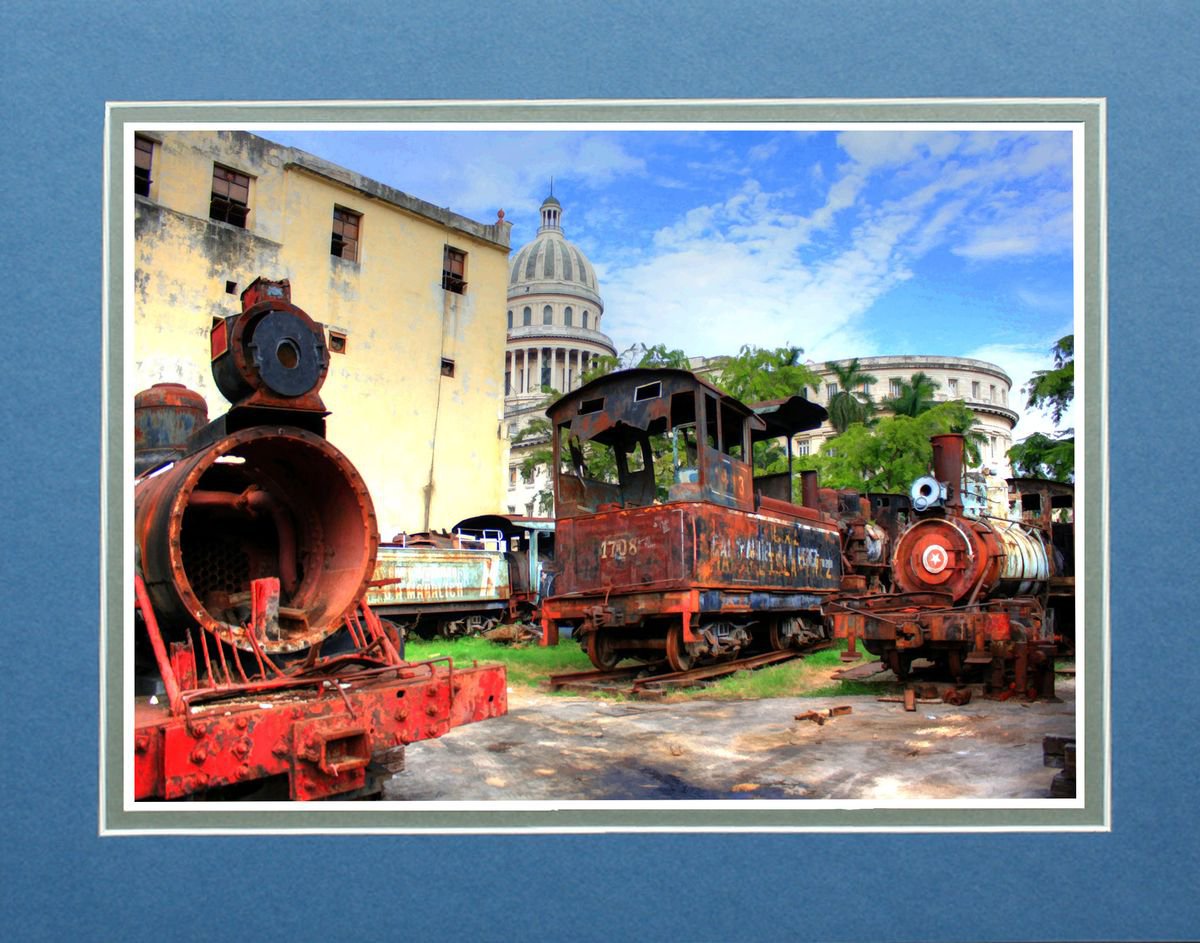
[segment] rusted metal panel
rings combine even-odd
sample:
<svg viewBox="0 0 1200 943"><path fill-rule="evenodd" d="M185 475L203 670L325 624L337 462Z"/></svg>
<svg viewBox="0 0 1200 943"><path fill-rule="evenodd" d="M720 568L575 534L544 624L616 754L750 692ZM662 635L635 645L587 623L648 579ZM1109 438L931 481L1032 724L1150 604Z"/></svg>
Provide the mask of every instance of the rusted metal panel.
<svg viewBox="0 0 1200 943"><path fill-rule="evenodd" d="M740 586L785 589L792 592L833 592L839 587L841 576L840 541L835 527L712 507L696 506L690 510L696 535L697 559L694 578L698 584L709 586Z"/></svg>
<svg viewBox="0 0 1200 943"><path fill-rule="evenodd" d="M509 565L504 553L499 551L466 550L420 547L401 547L385 544L380 546L372 582L379 583L368 590L367 599L371 606L385 610L397 606L410 606L418 609L431 603L466 603L507 602L511 594L511 582Z"/></svg>
<svg viewBox="0 0 1200 943"><path fill-rule="evenodd" d="M286 774L294 800L319 799L360 788L370 757L396 746L445 735L451 728L506 713L506 670L499 665L458 668L448 660L340 675L325 681L315 696L311 687L217 699L193 706L185 716L172 715L167 706L140 699L136 705L134 741L136 799L176 799L225 786Z"/></svg>
<svg viewBox="0 0 1200 943"><path fill-rule="evenodd" d="M794 521L705 504L677 503L563 520L558 523L558 561L561 572L555 584L555 596L589 593L630 593L652 587L688 586L775 589L791 592L832 592L839 587L841 573L839 537L833 526Z"/></svg>

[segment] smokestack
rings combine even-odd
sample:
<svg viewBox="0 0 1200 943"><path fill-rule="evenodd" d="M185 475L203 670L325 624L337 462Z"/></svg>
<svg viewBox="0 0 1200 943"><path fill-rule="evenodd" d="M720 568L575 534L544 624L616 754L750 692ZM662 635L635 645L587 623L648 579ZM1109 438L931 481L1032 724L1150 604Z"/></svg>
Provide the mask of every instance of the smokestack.
<svg viewBox="0 0 1200 943"><path fill-rule="evenodd" d="M945 506L949 508L962 508L961 487L963 468L963 434L950 433L931 437L931 443L933 451L933 472L936 480L946 485L947 495Z"/></svg>

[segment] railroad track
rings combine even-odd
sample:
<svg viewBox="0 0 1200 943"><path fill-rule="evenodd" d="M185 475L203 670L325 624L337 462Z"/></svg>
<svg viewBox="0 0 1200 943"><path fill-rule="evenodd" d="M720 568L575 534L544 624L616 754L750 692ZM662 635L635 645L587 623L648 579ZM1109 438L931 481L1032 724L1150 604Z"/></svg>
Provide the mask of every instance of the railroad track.
<svg viewBox="0 0 1200 943"><path fill-rule="evenodd" d="M678 672L663 671L666 662L657 665L640 664L616 668L610 671L595 670L551 675L546 684L550 690L575 690L587 692L606 691L617 691L637 697L650 698L659 697L669 689L717 679L744 670L751 670L788 661L831 647L832 642L825 642L803 650L785 650L763 653L731 661L701 666Z"/></svg>

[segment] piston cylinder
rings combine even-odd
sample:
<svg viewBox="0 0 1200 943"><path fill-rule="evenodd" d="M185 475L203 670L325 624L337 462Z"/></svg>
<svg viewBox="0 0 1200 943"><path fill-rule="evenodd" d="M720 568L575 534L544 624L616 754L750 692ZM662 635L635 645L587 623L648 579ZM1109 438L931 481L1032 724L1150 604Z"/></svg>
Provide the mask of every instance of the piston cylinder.
<svg viewBox="0 0 1200 943"><path fill-rule="evenodd" d="M169 637L180 638L194 624L247 652L257 647L269 654L302 651L335 632L363 594L374 568L379 539L374 508L363 479L345 456L321 437L292 426L257 426L235 432L136 483L135 493L135 532L139 561L160 626ZM279 616L249 638L251 582L269 576L280 580Z"/></svg>

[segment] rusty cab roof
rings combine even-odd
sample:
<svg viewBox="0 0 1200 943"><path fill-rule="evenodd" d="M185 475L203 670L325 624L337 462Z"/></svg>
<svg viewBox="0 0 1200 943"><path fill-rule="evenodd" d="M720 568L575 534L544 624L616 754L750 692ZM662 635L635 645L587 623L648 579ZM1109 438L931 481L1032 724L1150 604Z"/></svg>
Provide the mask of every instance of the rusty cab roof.
<svg viewBox="0 0 1200 943"><path fill-rule="evenodd" d="M766 428L766 422L747 406L691 372L673 368L634 368L602 376L563 396L546 410L555 428L569 424L572 432L582 440L596 440L602 442L621 435L617 426L637 428L662 434L678 423L672 420L671 399L677 393L700 391L717 398L721 405L749 420L752 436L759 437Z"/></svg>

